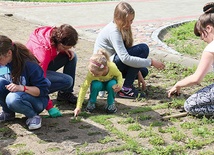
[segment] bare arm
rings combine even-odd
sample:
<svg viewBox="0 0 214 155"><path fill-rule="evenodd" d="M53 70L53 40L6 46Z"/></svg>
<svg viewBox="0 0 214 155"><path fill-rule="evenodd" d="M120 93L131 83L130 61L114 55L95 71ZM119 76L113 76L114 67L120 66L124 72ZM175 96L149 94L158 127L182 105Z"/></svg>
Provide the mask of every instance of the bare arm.
<svg viewBox="0 0 214 155"><path fill-rule="evenodd" d="M194 74L191 75L187 77L182 80L178 81L168 92L168 97L172 97L170 96L175 93L178 94L180 93L180 89L183 87L191 86L192 85L199 84L210 69L212 64L213 64L213 53L209 52L203 52L200 62Z"/></svg>

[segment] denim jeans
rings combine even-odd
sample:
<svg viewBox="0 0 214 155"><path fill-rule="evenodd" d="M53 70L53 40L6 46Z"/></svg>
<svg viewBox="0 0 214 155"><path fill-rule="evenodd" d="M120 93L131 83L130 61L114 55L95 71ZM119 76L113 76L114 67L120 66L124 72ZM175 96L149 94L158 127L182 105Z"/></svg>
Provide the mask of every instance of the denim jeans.
<svg viewBox="0 0 214 155"><path fill-rule="evenodd" d="M127 87L131 87L132 86L134 82L137 77L138 72L141 71L143 77L145 78L148 74L148 69L146 67L140 68L136 68L125 65L119 58L116 54L113 60L113 61L117 66L118 68L121 72L123 76L123 78L125 78L123 86ZM145 44L137 44L139 45L131 46L133 47L127 49L127 51L129 54L129 55L138 57L143 58L147 58L149 54L149 49L147 45Z"/></svg>
<svg viewBox="0 0 214 155"><path fill-rule="evenodd" d="M13 113L15 112L23 114L28 118L31 118L40 113L44 110L47 105L48 101L48 97L36 97L31 95L24 92L11 92L6 89L5 86L6 85L10 84L10 82L5 79L0 77L0 105L1 105L4 112L9 113Z"/></svg>
<svg viewBox="0 0 214 155"><path fill-rule="evenodd" d="M92 81L90 91L90 96L89 101L92 103L96 103L97 98L99 91L107 91L108 94L107 99L107 104L110 105L114 103L115 93L112 88L113 85L117 84L117 81L114 79L111 80L106 82L97 81L97 80Z"/></svg>
<svg viewBox="0 0 214 155"><path fill-rule="evenodd" d="M50 80L51 84L50 89L49 87L50 93L52 93L60 90L64 92L73 92L73 88L75 83L75 76L76 70L77 58L76 53L72 60L69 60L69 57L64 53L59 53L55 59L49 63L49 64L47 72L47 78ZM55 72L62 67L63 67L63 73Z"/></svg>

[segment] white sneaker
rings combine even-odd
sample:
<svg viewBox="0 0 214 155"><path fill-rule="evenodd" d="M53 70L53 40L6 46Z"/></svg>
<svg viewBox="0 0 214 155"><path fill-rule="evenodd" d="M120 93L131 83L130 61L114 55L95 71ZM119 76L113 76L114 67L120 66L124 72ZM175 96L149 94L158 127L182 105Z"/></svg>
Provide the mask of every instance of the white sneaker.
<svg viewBox="0 0 214 155"><path fill-rule="evenodd" d="M105 95L105 91L99 91L99 97L103 98Z"/></svg>
<svg viewBox="0 0 214 155"><path fill-rule="evenodd" d="M37 115L32 118L28 118L26 121L26 125L28 126L29 130L33 130L38 129L41 127L42 118L39 116Z"/></svg>

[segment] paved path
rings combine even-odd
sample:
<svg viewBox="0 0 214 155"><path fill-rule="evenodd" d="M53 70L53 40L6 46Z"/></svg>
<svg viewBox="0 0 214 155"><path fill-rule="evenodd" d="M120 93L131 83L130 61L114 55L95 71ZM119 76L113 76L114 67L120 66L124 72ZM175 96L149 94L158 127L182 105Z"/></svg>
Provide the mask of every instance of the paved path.
<svg viewBox="0 0 214 155"><path fill-rule="evenodd" d="M113 17L113 12L115 7L119 1L98 2L82 3L33 3L0 1L0 13L5 14L12 14L16 17L43 25L53 25L58 26L64 23L68 23L75 27L78 31L81 38L94 42L98 33L100 29L111 21ZM135 37L135 43L146 42L149 46L151 50L151 55L156 57L160 59L164 59L168 61L180 62L185 65L193 65L199 62L198 61L188 58L183 57L172 50L168 48L161 42L157 36L161 30L171 25L185 21L193 20L198 18L202 12L202 8L206 3L211 1L203 0L198 1L194 0L127 0L132 6L136 12L136 16L133 25L133 33ZM191 61L191 63L187 62Z"/></svg>

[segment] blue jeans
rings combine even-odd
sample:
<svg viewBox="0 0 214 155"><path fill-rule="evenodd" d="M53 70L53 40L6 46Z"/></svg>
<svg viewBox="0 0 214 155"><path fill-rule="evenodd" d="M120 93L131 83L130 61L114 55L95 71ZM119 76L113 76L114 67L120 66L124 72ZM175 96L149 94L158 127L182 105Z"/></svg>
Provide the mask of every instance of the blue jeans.
<svg viewBox="0 0 214 155"><path fill-rule="evenodd" d="M107 91L108 95L107 99L107 103L108 105L112 105L114 103L115 93L112 88L113 85L117 84L117 81L114 79L111 80L106 82L97 81L97 80L92 81L90 91L90 96L89 101L92 103L96 103L97 98L99 91Z"/></svg>
<svg viewBox="0 0 214 155"><path fill-rule="evenodd" d="M143 77L145 78L148 74L148 69L146 67L140 68L136 68L125 65L120 59L117 54L116 54L113 61L117 66L118 68L121 72L123 76L123 78L125 78L123 86L127 87L131 87L132 86L134 82L137 77L137 75L139 71L141 72ZM131 46L133 47L127 49L127 51L129 54L129 55L138 57L143 58L147 58L149 54L149 49L147 45L145 44L137 44L139 45Z"/></svg>
<svg viewBox="0 0 214 155"><path fill-rule="evenodd" d="M59 53L55 59L49 63L48 69L47 72L47 78L50 80L51 84L50 89L49 87L50 93L52 93L60 90L64 92L73 92L73 88L75 83L75 76L76 70L77 58L76 53L72 60L69 60L69 57L64 53ZM59 68L64 67L63 69L63 73L56 72Z"/></svg>
<svg viewBox="0 0 214 155"><path fill-rule="evenodd" d="M9 113L13 113L15 112L23 114L28 118L31 118L40 113L44 110L47 105L49 98L47 97L36 97L31 95L24 92L11 92L6 89L5 86L6 85L10 84L10 82L5 79L0 77L0 105L1 105L4 112Z"/></svg>

